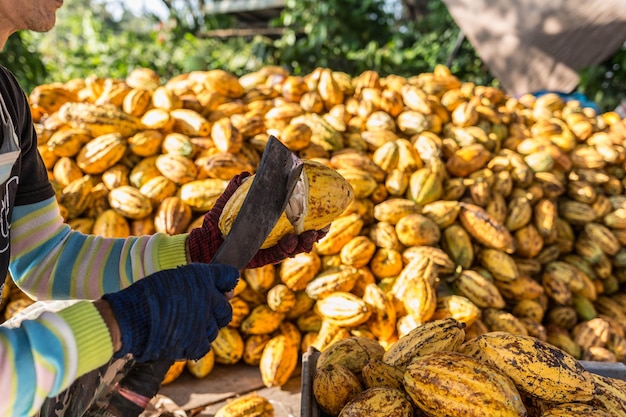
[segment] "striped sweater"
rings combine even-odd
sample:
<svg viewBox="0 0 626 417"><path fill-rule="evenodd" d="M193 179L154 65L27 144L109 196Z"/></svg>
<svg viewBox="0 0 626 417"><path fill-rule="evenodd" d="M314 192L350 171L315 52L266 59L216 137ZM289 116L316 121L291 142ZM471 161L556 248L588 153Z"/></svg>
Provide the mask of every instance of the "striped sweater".
<svg viewBox="0 0 626 417"><path fill-rule="evenodd" d="M171 236L160 234L123 239L98 237L71 230L62 220L54 197L38 203L14 207L11 225L11 252L10 273L17 285L34 299L96 299L106 292L113 292L126 287L135 281L154 272L186 264L185 249L186 234ZM29 416L37 412L46 397L55 395L67 388L77 377L106 363L114 352L107 327L92 303L84 301L56 313L45 312L35 320L24 321L20 327L11 329L0 326L0 415L4 417Z"/></svg>

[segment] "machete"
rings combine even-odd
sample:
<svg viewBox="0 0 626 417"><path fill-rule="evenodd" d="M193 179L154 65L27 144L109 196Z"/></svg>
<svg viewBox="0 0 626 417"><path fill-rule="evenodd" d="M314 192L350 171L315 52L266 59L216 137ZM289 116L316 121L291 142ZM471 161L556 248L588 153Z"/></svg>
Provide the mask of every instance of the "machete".
<svg viewBox="0 0 626 417"><path fill-rule="evenodd" d="M252 183L230 231L212 259L211 263L227 264L242 270L253 258L284 212L294 189L301 176L303 165L301 160L275 137L270 135L257 170L252 179ZM123 388L124 397L119 390L114 392L105 407L99 405L96 410L90 410L86 416L136 417L144 410L128 399L133 398L148 401L159 391L162 379L174 361L168 360L132 365L128 373L119 383Z"/></svg>

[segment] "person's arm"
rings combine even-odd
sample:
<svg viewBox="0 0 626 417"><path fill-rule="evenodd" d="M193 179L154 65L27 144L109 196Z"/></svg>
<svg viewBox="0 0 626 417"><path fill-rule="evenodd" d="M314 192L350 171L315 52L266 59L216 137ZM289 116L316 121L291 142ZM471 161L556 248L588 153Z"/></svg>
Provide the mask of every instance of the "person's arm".
<svg viewBox="0 0 626 417"><path fill-rule="evenodd" d="M202 226L187 233L171 236L160 233L154 235L124 238L105 238L73 231L62 219L55 198L50 198L38 203L16 206L13 211L11 226L11 254L10 271L16 283L24 292L37 299L97 299L103 294L123 289L149 274L193 262L209 263L223 240L217 224L221 209L240 183L238 176L233 179L212 210L207 213ZM260 250L247 267L253 268L280 261L301 252L310 251L314 243L324 235L326 231L307 231L299 235L287 235L273 247Z"/></svg>
<svg viewBox="0 0 626 417"><path fill-rule="evenodd" d="M137 362L183 359L199 359L207 353L220 328L226 326L232 320L232 309L225 294L235 287L239 278L239 271L228 265L192 264L152 274L123 290L104 295L102 299L95 301L80 301L55 313L46 311L36 318L22 321L16 328L0 327L0 415L4 417L27 417L38 411L46 397L55 395L67 388L78 377L105 364L113 357L120 358L130 353Z"/></svg>
<svg viewBox="0 0 626 417"><path fill-rule="evenodd" d="M114 351L109 327L94 303L85 301L71 306L57 313L45 312L35 319L22 322L19 328L0 327L0 392L4 392L0 399L0 415L7 417L29 416L37 412L47 396L55 395L67 388L78 377L107 363L110 359ZM113 329L114 325L109 317L109 323Z"/></svg>
<svg viewBox="0 0 626 417"><path fill-rule="evenodd" d="M73 230L63 222L58 205L54 197L38 203L14 207L11 225L11 254L10 271L16 283L24 292L37 299L96 299L108 292L113 292L127 287L137 280L155 272L187 264L185 244L188 234L172 236L159 233L153 235L124 238L108 238L84 234ZM79 277L89 277L88 281Z"/></svg>
<svg viewBox="0 0 626 417"><path fill-rule="evenodd" d="M12 171L19 179L11 189L7 189L6 200L12 202L3 209L2 220L6 223L10 218L11 259L10 272L16 282L26 292L37 299L98 298L105 292L118 290L155 271L174 267L186 263L184 236L164 239L160 236L125 239L105 239L73 232L62 220L47 171L37 147L38 142L27 97L14 76L0 65L0 93L5 103L19 142L21 155Z"/></svg>

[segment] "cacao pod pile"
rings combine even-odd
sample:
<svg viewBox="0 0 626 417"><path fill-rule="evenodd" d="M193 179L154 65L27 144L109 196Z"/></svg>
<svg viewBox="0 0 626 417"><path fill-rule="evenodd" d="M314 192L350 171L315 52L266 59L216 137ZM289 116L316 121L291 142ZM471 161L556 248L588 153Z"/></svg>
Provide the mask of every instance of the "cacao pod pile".
<svg viewBox="0 0 626 417"><path fill-rule="evenodd" d="M259 367L268 386L284 385L295 368L299 355L311 345L321 351L350 336L371 338L387 349L419 326L450 317L466 324L464 341L494 331L531 336L564 350L577 359L623 361L626 356L626 213L626 122L613 112L601 114L555 95L510 97L498 88L463 82L441 64L431 72L404 77L367 71L355 76L323 67L301 77L271 65L239 77L220 70L195 71L162 81L152 70L138 69L122 80L93 77L40 86L30 97L41 152L67 223L75 229L104 236L124 236L159 232L177 234L196 226L234 175L256 169L269 134L274 135L303 159L334 169L350 186L353 200L310 254L301 254L276 265L245 271L232 300L234 319L213 344L216 364L244 363Z"/></svg>
<svg viewBox="0 0 626 417"><path fill-rule="evenodd" d="M431 321L417 327L393 343L386 351L364 336L352 336L339 340L317 355L311 385L312 395L324 416L354 417L361 416L429 416L434 417L465 416L486 416L535 417L587 415L602 416L626 416L626 385L620 380L590 373L573 356L549 343L532 336L514 334L502 331L488 332L465 341L465 324L453 318L445 318Z"/></svg>

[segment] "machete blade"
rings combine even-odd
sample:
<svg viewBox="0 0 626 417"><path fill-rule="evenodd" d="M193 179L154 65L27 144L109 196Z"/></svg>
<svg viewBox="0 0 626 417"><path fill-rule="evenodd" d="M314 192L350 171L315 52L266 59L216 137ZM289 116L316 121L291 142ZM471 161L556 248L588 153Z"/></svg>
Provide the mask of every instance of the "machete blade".
<svg viewBox="0 0 626 417"><path fill-rule="evenodd" d="M299 179L304 165L301 160L275 137L270 135L258 168L252 180L253 182L233 224L230 231L212 259L212 263L228 264L241 270L251 261L278 221L285 209L295 186Z"/></svg>

